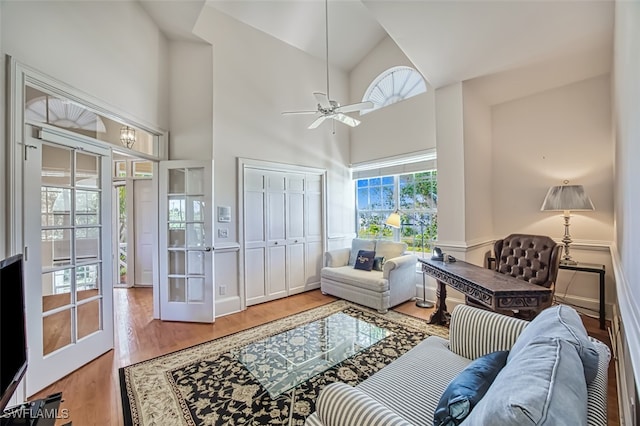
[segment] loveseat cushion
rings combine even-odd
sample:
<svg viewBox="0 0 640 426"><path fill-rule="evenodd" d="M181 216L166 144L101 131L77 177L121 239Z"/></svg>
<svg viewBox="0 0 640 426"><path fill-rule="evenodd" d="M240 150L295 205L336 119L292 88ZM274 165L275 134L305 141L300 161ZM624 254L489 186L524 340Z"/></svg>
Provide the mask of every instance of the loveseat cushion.
<svg viewBox="0 0 640 426"><path fill-rule="evenodd" d="M381 256L388 260L391 259L402 256L406 251L408 247L407 243L402 243L398 242L382 240L377 240L375 248L376 254L377 256Z"/></svg>
<svg viewBox="0 0 640 426"><path fill-rule="evenodd" d="M546 309L536 316L520 335L511 349L508 359L508 363L524 349L531 341L540 337L560 338L570 343L575 346L583 366L585 379L589 384L595 377L598 370L598 353L595 349L593 344L589 339L585 328L577 312L571 307L564 305L557 305Z"/></svg>
<svg viewBox="0 0 640 426"><path fill-rule="evenodd" d="M434 415L434 426L455 426L460 424L469 414L475 405L481 400L500 371L506 363L508 351L495 351L474 360L451 381L443 393Z"/></svg>
<svg viewBox="0 0 640 426"><path fill-rule="evenodd" d="M370 240L356 238L352 240L352 244L351 251L349 259L349 266L354 267L358 253L360 250L364 250L375 251L376 244L376 240Z"/></svg>
<svg viewBox="0 0 640 426"><path fill-rule="evenodd" d="M356 269L352 266L342 266L344 267L330 268L326 267L321 269L321 276L323 279L327 279L359 288L368 289L377 292L389 291L389 281L383 277L383 273L378 271L365 271Z"/></svg>
<svg viewBox="0 0 640 426"><path fill-rule="evenodd" d="M536 425L571 426L587 424L587 387L578 351L574 345L560 338L540 337L531 341L510 359L498 375L485 395L462 424L464 426L483 426L487 425L516 426Z"/></svg>

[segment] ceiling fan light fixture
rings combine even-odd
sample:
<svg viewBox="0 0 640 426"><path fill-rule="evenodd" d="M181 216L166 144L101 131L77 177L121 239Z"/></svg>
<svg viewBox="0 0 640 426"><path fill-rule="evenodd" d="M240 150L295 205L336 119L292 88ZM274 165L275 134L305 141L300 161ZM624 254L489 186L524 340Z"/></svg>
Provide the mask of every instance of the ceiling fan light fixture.
<svg viewBox="0 0 640 426"><path fill-rule="evenodd" d="M325 34L326 56L326 93L318 92L314 92L313 94L317 102L317 109L314 111L287 111L282 113L283 115L300 114L321 114L308 127L308 129L315 129L328 118L341 122L351 127L355 127L359 125L360 121L345 114L349 112L355 112L373 108L374 104L369 101L362 102L341 106L337 101L330 99L329 62L328 13L328 0L325 0Z"/></svg>

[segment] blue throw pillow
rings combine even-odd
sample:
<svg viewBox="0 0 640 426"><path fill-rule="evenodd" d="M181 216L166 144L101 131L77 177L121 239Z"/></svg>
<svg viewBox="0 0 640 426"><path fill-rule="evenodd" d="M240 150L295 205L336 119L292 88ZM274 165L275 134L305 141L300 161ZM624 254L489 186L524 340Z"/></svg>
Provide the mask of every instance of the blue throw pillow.
<svg viewBox="0 0 640 426"><path fill-rule="evenodd" d="M385 263L385 257L381 256L377 256L374 258L373 269L374 270L379 271L383 271L384 261Z"/></svg>
<svg viewBox="0 0 640 426"><path fill-rule="evenodd" d="M354 268L367 271L371 271L372 269L375 257L375 251L360 250L356 257Z"/></svg>
<svg viewBox="0 0 640 426"><path fill-rule="evenodd" d="M505 365L509 351L496 351L478 358L472 362L451 381L443 393L434 414L434 426L453 426L461 424L477 403L481 400L500 371Z"/></svg>

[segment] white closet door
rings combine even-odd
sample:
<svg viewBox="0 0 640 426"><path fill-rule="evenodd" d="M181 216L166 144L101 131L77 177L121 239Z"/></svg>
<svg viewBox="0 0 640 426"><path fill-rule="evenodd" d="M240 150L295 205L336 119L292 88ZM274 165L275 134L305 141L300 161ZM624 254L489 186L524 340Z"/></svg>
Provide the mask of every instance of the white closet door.
<svg viewBox="0 0 640 426"><path fill-rule="evenodd" d="M305 290L305 194L305 175L299 174L289 174L286 179L287 187L286 205L287 219L287 266L288 294L293 294L301 292Z"/></svg>
<svg viewBox="0 0 640 426"><path fill-rule="evenodd" d="M306 237L305 252L306 256L305 269L305 281L306 289L317 288L320 282L320 273L324 251L323 197L323 175L307 175L306 180L305 198L306 206L305 212L306 228Z"/></svg>
<svg viewBox="0 0 640 426"><path fill-rule="evenodd" d="M286 175L281 173L268 173L267 178L267 263L268 285L268 298L271 299L282 297L287 295L286 269L286 224L285 195Z"/></svg>
<svg viewBox="0 0 640 426"><path fill-rule="evenodd" d="M244 172L244 239L245 243L244 252L244 271L246 286L246 304L251 305L265 301L268 294L266 270L266 259L267 255L266 248L266 176L263 171L247 168Z"/></svg>
<svg viewBox="0 0 640 426"><path fill-rule="evenodd" d="M272 300L319 287L320 271L324 249L323 196L323 174L270 169L258 167L244 167L243 172L243 181L244 255L243 260L246 301L247 306Z"/></svg>

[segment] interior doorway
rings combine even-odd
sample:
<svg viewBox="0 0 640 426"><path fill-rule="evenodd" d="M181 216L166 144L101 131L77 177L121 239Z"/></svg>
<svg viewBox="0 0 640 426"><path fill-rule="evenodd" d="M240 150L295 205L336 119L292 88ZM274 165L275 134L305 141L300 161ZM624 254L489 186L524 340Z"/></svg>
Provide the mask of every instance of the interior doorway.
<svg viewBox="0 0 640 426"><path fill-rule="evenodd" d="M115 262L114 281L114 287L126 288L133 287L152 287L154 262L152 256L154 244L158 237L155 216L157 212L157 197L154 192L153 180L155 165L153 161L135 157L114 151L113 158L113 225L114 231L113 244Z"/></svg>

